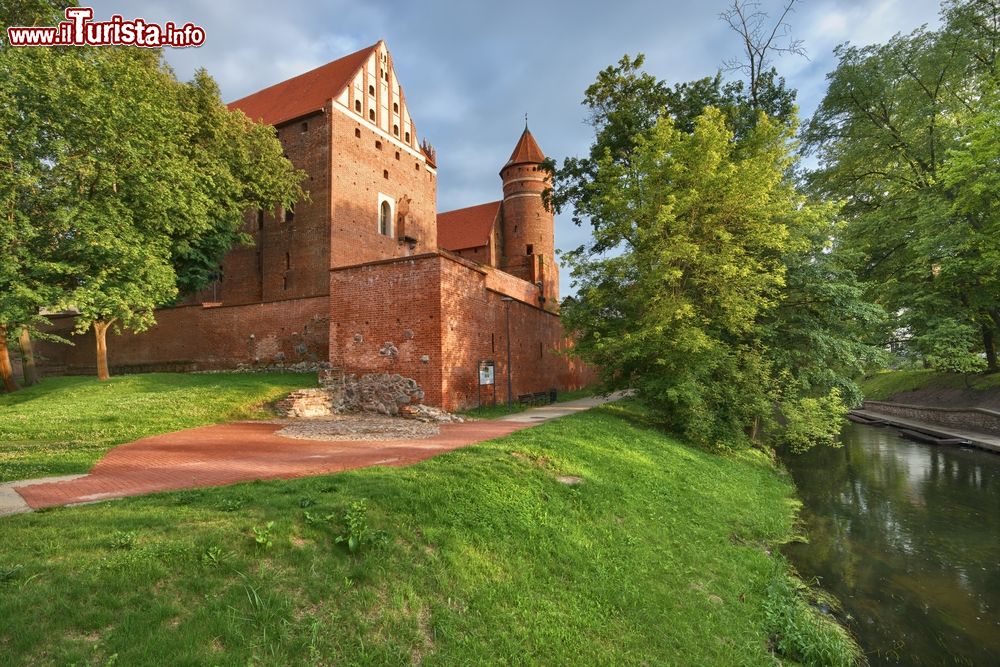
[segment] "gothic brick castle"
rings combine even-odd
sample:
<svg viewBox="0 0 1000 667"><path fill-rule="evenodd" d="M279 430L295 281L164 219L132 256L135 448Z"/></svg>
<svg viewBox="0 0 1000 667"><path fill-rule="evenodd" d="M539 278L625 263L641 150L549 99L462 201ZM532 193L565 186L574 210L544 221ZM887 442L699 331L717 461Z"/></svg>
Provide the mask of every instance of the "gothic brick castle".
<svg viewBox="0 0 1000 667"><path fill-rule="evenodd" d="M218 282L178 306L157 311L157 326L142 334L110 337L108 358L113 370L184 370L283 365L324 361L349 373L393 372L416 380L425 393L425 403L453 409L474 405L480 395L477 370L480 360L496 362L496 399L506 400L507 320L509 316L513 394L577 387L591 376L586 368L561 353L568 346L558 316L558 268L555 262L553 217L542 201L547 174L539 167L545 156L526 127L501 173L502 200L437 214L435 156L421 146L387 47L381 42L229 104L254 120L274 126L291 162L308 173L309 200L292 209L248 214L245 228L255 243L233 249L224 260ZM92 337L73 346L40 345L52 372L88 372L94 368ZM72 328L72 315L55 318L55 329L65 334Z"/></svg>

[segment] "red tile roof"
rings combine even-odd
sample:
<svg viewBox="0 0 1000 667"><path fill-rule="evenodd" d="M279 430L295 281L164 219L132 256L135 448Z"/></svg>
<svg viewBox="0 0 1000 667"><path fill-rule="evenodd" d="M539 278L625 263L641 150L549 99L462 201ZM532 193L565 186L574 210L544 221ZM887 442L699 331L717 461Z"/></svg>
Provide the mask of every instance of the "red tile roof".
<svg viewBox="0 0 1000 667"><path fill-rule="evenodd" d="M514 150L505 166L527 163L542 163L545 159L545 155L526 126Z"/></svg>
<svg viewBox="0 0 1000 667"><path fill-rule="evenodd" d="M437 215L438 237L438 245L447 250L453 251L484 246L489 243L489 238L502 201L497 201L442 213Z"/></svg>
<svg viewBox="0 0 1000 667"><path fill-rule="evenodd" d="M285 81L276 84L228 104L229 109L241 109L250 119L272 125L277 125L322 109L328 100L337 97L344 88L350 84L358 70L362 67L378 43L370 46Z"/></svg>

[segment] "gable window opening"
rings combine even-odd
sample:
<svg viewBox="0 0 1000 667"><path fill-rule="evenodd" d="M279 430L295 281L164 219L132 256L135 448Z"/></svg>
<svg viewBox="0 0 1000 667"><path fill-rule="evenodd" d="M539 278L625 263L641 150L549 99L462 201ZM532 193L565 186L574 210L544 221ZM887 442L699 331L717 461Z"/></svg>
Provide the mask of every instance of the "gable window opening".
<svg viewBox="0 0 1000 667"><path fill-rule="evenodd" d="M399 127L398 125L394 125L393 128L394 135L398 137L399 135Z"/></svg>
<svg viewBox="0 0 1000 667"><path fill-rule="evenodd" d="M410 143L410 134L407 130L407 132L405 132L405 141L406 143Z"/></svg>
<svg viewBox="0 0 1000 667"><path fill-rule="evenodd" d="M370 109L369 113L369 117L372 122L376 121L375 120L375 111L374 109Z"/></svg>
<svg viewBox="0 0 1000 667"><path fill-rule="evenodd" d="M385 236L391 236L392 232L392 208L390 202L387 200L383 200L380 206L379 225L379 233Z"/></svg>
<svg viewBox="0 0 1000 667"><path fill-rule="evenodd" d="M394 102L393 105L393 111L396 113L400 112L399 111L399 107L398 103Z"/></svg>
<svg viewBox="0 0 1000 667"><path fill-rule="evenodd" d="M362 105L360 100L355 100L355 109L358 114L362 113Z"/></svg>
<svg viewBox="0 0 1000 667"><path fill-rule="evenodd" d="M375 95L375 89L374 85L370 85L369 88L369 94L371 95Z"/></svg>

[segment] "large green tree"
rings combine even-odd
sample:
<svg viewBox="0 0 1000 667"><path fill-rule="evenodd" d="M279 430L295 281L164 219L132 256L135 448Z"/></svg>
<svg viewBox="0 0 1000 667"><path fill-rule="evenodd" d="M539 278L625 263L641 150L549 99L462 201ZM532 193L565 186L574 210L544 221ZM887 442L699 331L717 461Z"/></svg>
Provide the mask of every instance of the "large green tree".
<svg viewBox="0 0 1000 667"><path fill-rule="evenodd" d="M1000 193L991 175L997 150L996 136L989 128L997 121L996 56L1000 42L1000 4L994 0L970 0L945 4L941 29L923 29L866 47L838 47L839 67L829 75L829 90L806 129L806 142L819 158L819 168L809 175L810 185L819 196L845 200L844 215L848 222L841 240L847 255L857 259L854 267L861 279L876 287L870 293L893 314L910 347L932 366L958 371L974 371L986 365L997 368L995 342L1000 332L1000 292L997 288L997 258L1000 241L991 207Z"/></svg>
<svg viewBox="0 0 1000 667"><path fill-rule="evenodd" d="M577 352L600 367L609 385L633 385L660 410L670 425L695 441L710 445L730 445L767 438L799 449L832 439L845 406L858 400L859 392L851 377L878 354L865 339L866 330L879 322L881 311L862 300L862 289L831 252L838 227L837 206L817 204L798 194L790 177L794 164L794 94L773 71L763 74L754 102L741 84L723 84L719 76L670 87L641 70L642 58L626 59L601 73L584 101L591 110L596 139L587 158L569 160L558 170L553 200L557 206L573 205L577 220L591 225L594 241L565 255L579 293L564 305L564 319L578 337Z"/></svg>
<svg viewBox="0 0 1000 667"><path fill-rule="evenodd" d="M129 48L49 49L0 50L0 78L5 95L2 130L9 143L1 156L14 166L15 175L2 180L5 216L18 221L15 229L0 240L20 258L19 269L0 273L0 322L10 330L35 323L42 308L65 307L76 309L78 330L93 327L97 342L98 376L107 379L106 333L113 325L140 332L154 323L154 308L171 303L181 291L194 291L210 280L228 247L245 238L241 231L245 210L290 205L302 196L302 173L291 168L271 127L257 125L222 104L215 83L202 71L188 84L179 83L156 51Z"/></svg>

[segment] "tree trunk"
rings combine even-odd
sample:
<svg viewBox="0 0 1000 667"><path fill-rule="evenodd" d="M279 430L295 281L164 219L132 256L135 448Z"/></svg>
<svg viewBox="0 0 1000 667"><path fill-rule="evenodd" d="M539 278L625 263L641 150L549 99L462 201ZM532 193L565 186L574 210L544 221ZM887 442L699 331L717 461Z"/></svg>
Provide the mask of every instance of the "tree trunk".
<svg viewBox="0 0 1000 667"><path fill-rule="evenodd" d="M28 327L22 327L19 337L19 344L22 356L22 367L24 382L24 386L30 386L38 383L38 377L35 359L33 349L33 344Z"/></svg>
<svg viewBox="0 0 1000 667"><path fill-rule="evenodd" d="M992 308L994 309L988 309L987 311L994 324L999 331L1000 329L1000 309Z"/></svg>
<svg viewBox="0 0 1000 667"><path fill-rule="evenodd" d="M97 364L97 373L99 381L105 381L109 379L110 375L108 367L107 353L106 336L108 330L115 320L114 318L107 321L95 321L93 325L96 342Z"/></svg>
<svg viewBox="0 0 1000 667"><path fill-rule="evenodd" d="M14 377L7 344L7 325L0 323L0 376L2 379L4 387L7 392L12 392L17 390L18 386Z"/></svg>
<svg viewBox="0 0 1000 667"><path fill-rule="evenodd" d="M997 353L995 345L995 339L993 331L988 325L982 323L981 327L982 331L983 343L989 371L994 372L998 370Z"/></svg>

